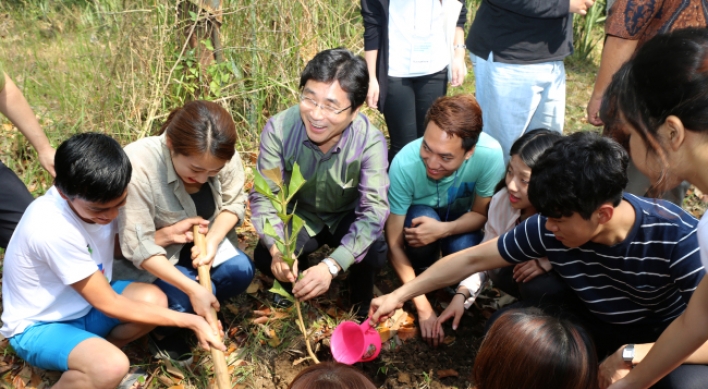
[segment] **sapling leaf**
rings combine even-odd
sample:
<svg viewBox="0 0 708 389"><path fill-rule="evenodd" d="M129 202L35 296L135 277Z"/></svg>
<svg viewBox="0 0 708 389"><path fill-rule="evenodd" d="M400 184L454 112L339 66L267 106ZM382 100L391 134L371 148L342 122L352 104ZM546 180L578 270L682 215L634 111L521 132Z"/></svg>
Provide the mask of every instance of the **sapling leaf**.
<svg viewBox="0 0 708 389"><path fill-rule="evenodd" d="M269 291L271 292L279 295L294 303L295 301L292 295L287 292L278 281L279 280L275 280L274 279L273 286Z"/></svg>
<svg viewBox="0 0 708 389"><path fill-rule="evenodd" d="M305 184L305 180L302 174L298 164L295 162L293 166L293 169L291 174L290 181L288 188L288 193L290 197L294 196L299 189Z"/></svg>
<svg viewBox="0 0 708 389"><path fill-rule="evenodd" d="M279 187L282 187L282 175L281 170L278 166L274 168L265 170L262 172L264 176L265 177L269 179L273 182Z"/></svg>
<svg viewBox="0 0 708 389"><path fill-rule="evenodd" d="M285 244L280 240L276 240L275 242L276 246L281 253L283 254L282 258L285 263L292 269L294 263L294 259L290 256L288 256Z"/></svg>
<svg viewBox="0 0 708 389"><path fill-rule="evenodd" d="M273 195L272 191L270 187L264 178L256 168L255 173L254 183L256 190L256 192L266 196L272 199Z"/></svg>
<svg viewBox="0 0 708 389"><path fill-rule="evenodd" d="M279 212L277 215L283 222L283 223L287 225L289 223L292 216L291 214L283 213Z"/></svg>
<svg viewBox="0 0 708 389"><path fill-rule="evenodd" d="M281 216L283 210L282 206L278 200L275 197L271 199L271 202L275 209L279 216L280 214Z"/></svg>
<svg viewBox="0 0 708 389"><path fill-rule="evenodd" d="M275 238L276 241L281 240L282 242L282 237L278 234L273 226L267 218L265 221L264 229L264 233L268 236Z"/></svg>
<svg viewBox="0 0 708 389"><path fill-rule="evenodd" d="M291 245L295 242L300 231L304 226L304 220L298 216L294 214L292 216L292 222Z"/></svg>

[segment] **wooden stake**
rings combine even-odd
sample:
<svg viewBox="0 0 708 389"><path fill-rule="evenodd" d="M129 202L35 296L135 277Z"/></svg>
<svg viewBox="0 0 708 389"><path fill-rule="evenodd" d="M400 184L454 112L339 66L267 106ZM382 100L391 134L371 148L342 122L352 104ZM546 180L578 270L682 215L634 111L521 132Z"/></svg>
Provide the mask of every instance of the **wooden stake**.
<svg viewBox="0 0 708 389"><path fill-rule="evenodd" d="M214 371L218 389L230 389L232 388L224 351L211 347L211 354L214 367ZM199 281L202 286L210 291L212 290L211 283L210 270L210 266L199 266L198 271ZM194 236L194 243L199 249L202 257L206 252L206 247L205 236L199 232L199 226L195 225L193 230ZM218 323L217 314L214 308L211 308L210 315L214 323ZM218 334L218 328L211 328Z"/></svg>

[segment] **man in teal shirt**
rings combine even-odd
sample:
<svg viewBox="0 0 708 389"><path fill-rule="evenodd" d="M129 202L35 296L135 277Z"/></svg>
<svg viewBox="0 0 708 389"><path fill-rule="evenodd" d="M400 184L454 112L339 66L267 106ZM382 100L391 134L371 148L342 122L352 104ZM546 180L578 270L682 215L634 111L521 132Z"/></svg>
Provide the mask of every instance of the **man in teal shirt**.
<svg viewBox="0 0 708 389"><path fill-rule="evenodd" d="M389 190L390 216L386 224L386 237L389 247L389 259L403 283L411 281L416 275L440 258L440 253L447 255L476 245L484 238L481 229L487 221L487 209L496 186L503 177L504 169L502 150L498 142L482 131L482 114L477 101L470 95L458 95L437 99L428 112L426 119L426 130L423 137L405 146L394 158L389 173L391 183ZM437 316L425 294L413 299L417 310L422 337L435 346L445 334L433 337L433 329Z"/></svg>

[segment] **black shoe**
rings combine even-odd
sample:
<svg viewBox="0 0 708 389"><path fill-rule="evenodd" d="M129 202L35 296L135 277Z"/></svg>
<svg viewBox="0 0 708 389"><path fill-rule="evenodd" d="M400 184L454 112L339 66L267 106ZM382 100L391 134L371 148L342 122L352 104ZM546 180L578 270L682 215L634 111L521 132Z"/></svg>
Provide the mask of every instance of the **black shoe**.
<svg viewBox="0 0 708 389"><path fill-rule="evenodd" d="M364 304L363 303L359 305L355 305L356 311L355 309L355 314L354 318L362 322L367 319L368 319L369 316L368 316L370 308L370 303Z"/></svg>
<svg viewBox="0 0 708 389"><path fill-rule="evenodd" d="M180 366L185 367L191 365L193 361L192 351L187 341L185 334L181 332L176 333L158 340L154 337L152 333L148 334L148 342L149 350L153 357L157 359L168 359Z"/></svg>
<svg viewBox="0 0 708 389"><path fill-rule="evenodd" d="M273 306L279 308L288 308L292 306L293 302L284 297L280 295L275 293L269 292L270 296L270 300Z"/></svg>

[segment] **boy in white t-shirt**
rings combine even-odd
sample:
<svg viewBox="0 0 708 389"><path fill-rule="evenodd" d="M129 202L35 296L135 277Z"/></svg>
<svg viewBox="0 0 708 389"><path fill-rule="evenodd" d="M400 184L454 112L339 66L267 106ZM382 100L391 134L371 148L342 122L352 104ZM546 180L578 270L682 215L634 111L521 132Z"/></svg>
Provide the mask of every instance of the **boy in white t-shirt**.
<svg viewBox="0 0 708 389"><path fill-rule="evenodd" d="M5 254L2 291L3 295L2 335L6 337L19 356L38 368L64 371L54 388L115 388L128 371L129 362L121 347L145 334L157 326L177 326L193 329L202 347L225 348L207 322L200 316L167 310L167 298L155 285L126 281L111 282L116 225L114 221L125 201L132 170L129 160L116 140L101 134L87 133L73 136L58 147L55 158L56 177L54 186L29 206L13 234Z"/></svg>

